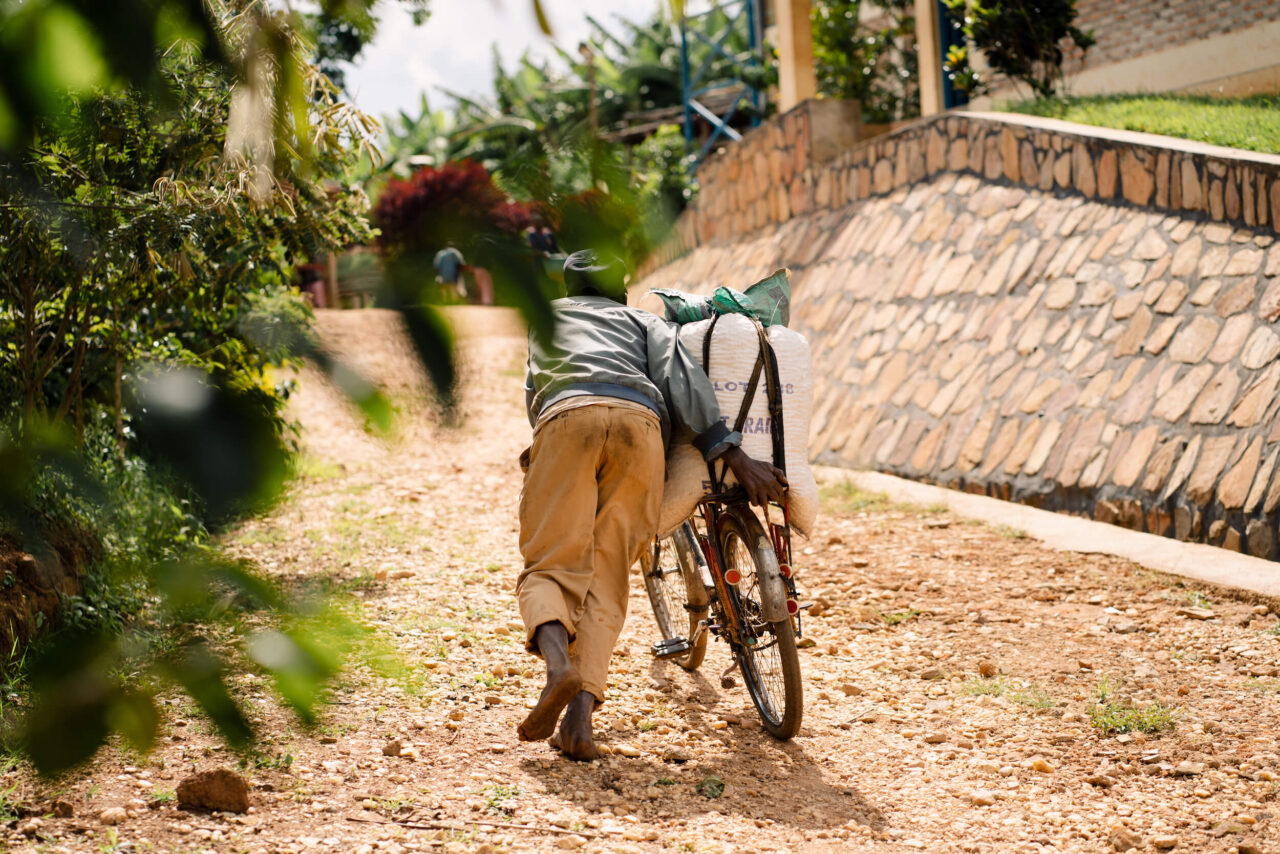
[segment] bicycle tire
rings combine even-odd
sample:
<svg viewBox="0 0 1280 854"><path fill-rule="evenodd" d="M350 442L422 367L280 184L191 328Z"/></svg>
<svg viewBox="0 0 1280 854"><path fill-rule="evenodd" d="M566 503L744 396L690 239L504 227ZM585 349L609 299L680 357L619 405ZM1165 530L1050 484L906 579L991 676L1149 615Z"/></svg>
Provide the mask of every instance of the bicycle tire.
<svg viewBox="0 0 1280 854"><path fill-rule="evenodd" d="M802 681L793 622L786 610L785 593L782 601L773 601L779 594L777 585L761 581L761 573L768 572L779 578L777 557L769 539L755 515L744 504L726 508L717 525L717 533L726 575L733 569L742 575L737 585L728 585L729 596L736 599L737 612L742 615L742 631L746 644L735 651L741 675L766 731L779 740L789 739L799 732L803 709ZM766 612L783 614L781 619L772 622L763 617Z"/></svg>
<svg viewBox="0 0 1280 854"><path fill-rule="evenodd" d="M685 522L668 537L658 538L643 552L641 559L642 576L663 641L675 638L697 639L684 655L669 659L692 672L702 663L706 653L708 632L704 631L698 636L699 622L707 616L709 596L702 583L695 561L698 547L691 524Z"/></svg>

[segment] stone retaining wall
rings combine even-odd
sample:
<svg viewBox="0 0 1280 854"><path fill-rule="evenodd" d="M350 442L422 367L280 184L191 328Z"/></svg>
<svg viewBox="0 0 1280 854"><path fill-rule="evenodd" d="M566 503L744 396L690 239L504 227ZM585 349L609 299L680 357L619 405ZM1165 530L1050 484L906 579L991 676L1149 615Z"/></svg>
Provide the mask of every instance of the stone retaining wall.
<svg viewBox="0 0 1280 854"><path fill-rule="evenodd" d="M1060 123L1005 121L996 116L946 116L843 151L823 165L802 158L803 122L790 137L785 116L778 127L762 128L793 160L789 169L748 145L708 168L702 194L664 257L673 259L639 283L696 290L746 284L780 265L793 268L793 324L812 342L817 382L810 450L820 462L862 467L1090 516L1144 531L1205 541L1275 559L1280 491L1280 337L1272 326L1280 314L1280 250L1270 226L1280 208L1280 160L1134 134L1093 135L1092 129Z"/></svg>

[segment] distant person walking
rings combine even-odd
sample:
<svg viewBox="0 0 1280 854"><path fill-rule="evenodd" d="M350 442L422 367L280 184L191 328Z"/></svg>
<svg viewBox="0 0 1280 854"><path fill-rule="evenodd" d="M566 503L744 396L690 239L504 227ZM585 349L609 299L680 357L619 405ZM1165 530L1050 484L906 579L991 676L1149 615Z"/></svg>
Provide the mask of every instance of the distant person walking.
<svg viewBox="0 0 1280 854"><path fill-rule="evenodd" d="M436 277L436 281L460 299L466 300L467 296L465 284L462 277L466 266L465 260L461 252L454 245L450 244L435 254L433 261Z"/></svg>

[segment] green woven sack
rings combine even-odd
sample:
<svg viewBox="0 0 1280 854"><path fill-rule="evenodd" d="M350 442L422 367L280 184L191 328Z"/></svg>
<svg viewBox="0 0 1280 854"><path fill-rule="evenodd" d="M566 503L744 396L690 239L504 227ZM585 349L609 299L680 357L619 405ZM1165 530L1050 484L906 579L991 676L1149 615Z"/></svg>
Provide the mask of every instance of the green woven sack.
<svg viewBox="0 0 1280 854"><path fill-rule="evenodd" d="M747 288L744 295L752 308L752 312L765 327L776 325L787 326L790 318L790 305L791 293L789 281L789 269L781 268L772 274Z"/></svg>

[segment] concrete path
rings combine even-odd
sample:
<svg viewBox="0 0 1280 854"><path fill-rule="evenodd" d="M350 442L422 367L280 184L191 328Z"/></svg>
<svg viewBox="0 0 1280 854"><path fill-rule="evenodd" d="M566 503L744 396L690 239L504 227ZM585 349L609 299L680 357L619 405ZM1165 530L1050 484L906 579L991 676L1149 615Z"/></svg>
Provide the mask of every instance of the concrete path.
<svg viewBox="0 0 1280 854"><path fill-rule="evenodd" d="M923 505L945 504L954 513L960 516L1019 529L1053 547L1066 551L1106 554L1129 559L1147 568L1203 582L1250 592L1268 598L1280 598L1280 564L1207 545L1183 542L1087 519L1080 518L868 471L852 471L834 467L814 467L822 479L836 481L846 477L864 490L886 493L894 501Z"/></svg>

